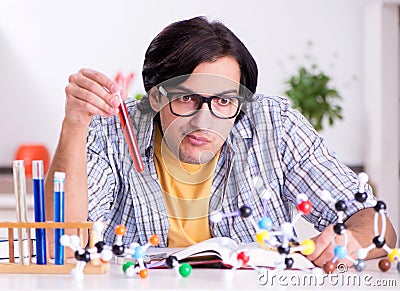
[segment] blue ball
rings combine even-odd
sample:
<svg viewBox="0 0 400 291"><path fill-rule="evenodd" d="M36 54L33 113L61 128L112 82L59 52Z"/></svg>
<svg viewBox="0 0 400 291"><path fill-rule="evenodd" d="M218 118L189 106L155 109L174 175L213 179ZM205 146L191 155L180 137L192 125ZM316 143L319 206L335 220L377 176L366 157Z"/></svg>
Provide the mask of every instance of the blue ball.
<svg viewBox="0 0 400 291"><path fill-rule="evenodd" d="M133 255L134 258L137 259L143 258L146 254L146 253L141 246L137 246L135 249L135 253Z"/></svg>
<svg viewBox="0 0 400 291"><path fill-rule="evenodd" d="M334 253L337 258L342 259L346 257L347 255L347 251L345 247L343 246L336 246L334 249Z"/></svg>
<svg viewBox="0 0 400 291"><path fill-rule="evenodd" d="M271 219L268 217L265 217L261 218L258 222L258 226L262 229L268 230L272 229L273 224Z"/></svg>

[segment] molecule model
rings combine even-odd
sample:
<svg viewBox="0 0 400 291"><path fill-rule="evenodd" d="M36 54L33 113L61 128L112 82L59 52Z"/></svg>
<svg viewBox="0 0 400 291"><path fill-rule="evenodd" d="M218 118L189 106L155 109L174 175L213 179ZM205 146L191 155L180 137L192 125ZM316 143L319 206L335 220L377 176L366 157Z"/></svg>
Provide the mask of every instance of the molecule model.
<svg viewBox="0 0 400 291"><path fill-rule="evenodd" d="M271 189L267 188L268 189L261 189L261 194L260 196L263 201L264 209L264 217L260 218L257 223L251 216L252 214L252 209L246 205L241 206L239 209L231 213L224 213L218 212L210 216L210 221L217 223L223 219L229 217L240 217L244 219L249 219L255 229L255 241L259 243L261 247L268 248L273 248L277 250L281 256L281 260L277 262L275 267L278 269L292 268L294 262L290 255L291 252L300 251L302 254L307 255L311 254L315 249L315 243L311 240L306 240L295 246L291 246L291 241L296 240L297 239L294 232L294 225L301 215L306 215L310 213L312 209L312 205L305 194L301 194L297 196L297 208L298 212L292 222L285 222L277 229L273 231L273 224L270 218L266 216L266 205L271 196ZM254 179L256 188L260 189L260 179Z"/></svg>

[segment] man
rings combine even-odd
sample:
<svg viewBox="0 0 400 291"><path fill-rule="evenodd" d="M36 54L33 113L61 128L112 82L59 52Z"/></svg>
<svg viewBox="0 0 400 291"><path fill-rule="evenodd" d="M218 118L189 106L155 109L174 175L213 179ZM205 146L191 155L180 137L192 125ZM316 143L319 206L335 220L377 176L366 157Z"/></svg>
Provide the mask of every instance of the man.
<svg viewBox="0 0 400 291"><path fill-rule="evenodd" d="M119 90L126 99L126 92L104 74L86 68L70 76L66 92L66 108L59 142L46 182L48 213L52 214L52 176L55 171L66 171L66 221L101 220L106 223L105 240L110 243L114 240L114 227L120 223L127 227L124 243L136 241L144 244L153 233L160 235L160 246L168 247L186 246L214 236L228 236L240 242L254 241L255 230L249 220L233 216L214 224L208 217L215 212L232 213L245 204L252 209L254 217L259 218L266 212L276 227L291 219L291 207L296 204L296 196L305 193L313 205L313 211L305 217L322 233L315 238L316 250L309 258L320 266L333 257L331 241L333 232L332 225L337 219L335 210L318 195L321 190L328 190L335 199L352 200L360 185L355 174L335 158L309 123L282 98L255 95L258 71L254 59L240 40L223 24L198 17L169 25L151 43L146 53L142 72L145 89L149 93L139 102L130 100L126 102L135 131L145 170L141 173L135 172L117 115L119 100L116 95ZM345 213L345 217L349 240L348 247L349 255L353 255L359 248L372 242L374 210L367 204L352 202ZM392 246L396 243L396 236L388 220L387 243ZM266 204L262 198L260 189L271 189L271 197ZM380 251L370 254L370 258L382 255ZM365 190L371 196L370 187Z"/></svg>

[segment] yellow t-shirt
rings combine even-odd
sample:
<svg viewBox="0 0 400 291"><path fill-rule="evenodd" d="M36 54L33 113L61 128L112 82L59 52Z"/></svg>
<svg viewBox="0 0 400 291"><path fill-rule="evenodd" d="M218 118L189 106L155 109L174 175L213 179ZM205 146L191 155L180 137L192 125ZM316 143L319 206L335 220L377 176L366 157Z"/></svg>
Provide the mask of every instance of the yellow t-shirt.
<svg viewBox="0 0 400 291"><path fill-rule="evenodd" d="M157 127L154 147L155 153L155 163L157 172L161 186L168 213L168 217L170 226L168 232L168 247L185 247L207 239L211 237L208 222L208 216L210 192L213 178L220 152L211 160L204 164L190 164L181 162L169 149L162 139L161 133Z"/></svg>

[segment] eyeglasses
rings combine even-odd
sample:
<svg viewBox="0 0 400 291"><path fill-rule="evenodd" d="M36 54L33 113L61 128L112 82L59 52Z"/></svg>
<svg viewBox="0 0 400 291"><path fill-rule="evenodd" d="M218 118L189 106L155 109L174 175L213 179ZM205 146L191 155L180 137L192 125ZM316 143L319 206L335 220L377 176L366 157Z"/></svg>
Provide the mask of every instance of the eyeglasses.
<svg viewBox="0 0 400 291"><path fill-rule="evenodd" d="M199 111L203 105L203 103L207 103L210 111L215 117L222 119L229 119L233 118L237 116L240 110L244 97L240 96L228 96L224 97L218 96L205 97L199 94L192 93L176 92L168 92L161 86L158 87L160 93L167 97L169 100L169 104L171 113L177 116L187 117L195 115Z"/></svg>

